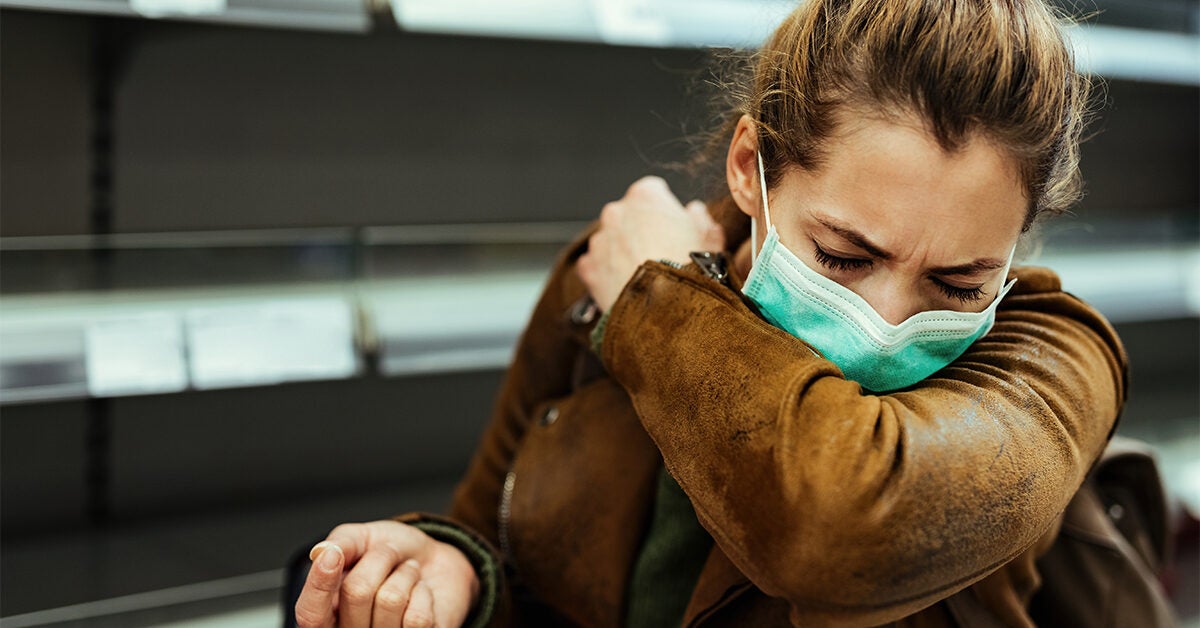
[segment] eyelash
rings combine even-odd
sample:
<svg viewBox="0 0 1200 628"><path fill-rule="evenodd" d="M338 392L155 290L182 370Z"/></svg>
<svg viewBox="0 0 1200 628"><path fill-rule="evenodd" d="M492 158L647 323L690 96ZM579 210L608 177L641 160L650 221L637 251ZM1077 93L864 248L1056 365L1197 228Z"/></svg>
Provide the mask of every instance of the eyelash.
<svg viewBox="0 0 1200 628"><path fill-rule="evenodd" d="M816 260L825 267L835 271L847 271L858 270L870 267L873 260L857 258L846 258L832 255L823 250L819 244L814 241L815 253Z"/></svg>
<svg viewBox="0 0 1200 628"><path fill-rule="evenodd" d="M815 255L816 260L825 267L835 271L851 271L864 269L870 267L873 262L869 259L839 257L824 251L819 244L814 241ZM972 303L980 300L986 295L980 287L968 289L953 286L934 278L934 283L946 297L958 300L963 303Z"/></svg>
<svg viewBox="0 0 1200 628"><path fill-rule="evenodd" d="M976 302L980 300L984 297L984 293L982 289L978 287L970 289L959 288L945 283L935 279L934 282L942 293L951 298L952 298L964 303Z"/></svg>

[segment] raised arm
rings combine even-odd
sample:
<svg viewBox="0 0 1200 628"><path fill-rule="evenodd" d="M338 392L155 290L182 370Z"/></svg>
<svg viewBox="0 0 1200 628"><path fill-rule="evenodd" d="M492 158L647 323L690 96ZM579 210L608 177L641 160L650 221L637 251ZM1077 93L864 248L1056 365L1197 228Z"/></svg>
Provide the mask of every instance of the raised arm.
<svg viewBox="0 0 1200 628"><path fill-rule="evenodd" d="M603 360L610 373L628 391L646 429L664 455L665 464L691 498L699 518L731 560L765 593L791 600L800 623L835 620L875 624L902 617L980 579L1032 545L1061 513L1110 436L1125 397L1125 355L1112 329L1099 314L1059 288L1057 277L1044 269L1021 269L1015 291L1005 299L993 330L953 364L913 389L885 396L868 395L804 343L759 319L734 292L692 266L681 269L650 261L639 268L615 302L604 333Z"/></svg>
<svg viewBox="0 0 1200 628"><path fill-rule="evenodd" d="M482 438L480 446L456 492L450 515L475 528L495 544L499 544L496 505L500 500L504 479L520 441L531 420L535 405L542 400L563 396L571 391L576 362L590 345L589 333L598 311L593 310L587 319L570 320L574 313L569 310L590 292L576 271L600 225L598 221L588 227L561 253L516 350L516 354L495 402L491 420ZM621 225L620 212L649 210L641 216L660 219L658 223L640 224L613 242L620 246L631 239L652 239L665 256L685 259L689 250L720 249L724 243L724 233L709 217L703 204L691 203L686 208L671 194L662 178L646 177L634 183L622 201L608 204L601 213L610 226ZM621 288L618 283L612 288L612 299ZM680 223L685 228L670 228ZM654 235L666 232L673 236Z"/></svg>

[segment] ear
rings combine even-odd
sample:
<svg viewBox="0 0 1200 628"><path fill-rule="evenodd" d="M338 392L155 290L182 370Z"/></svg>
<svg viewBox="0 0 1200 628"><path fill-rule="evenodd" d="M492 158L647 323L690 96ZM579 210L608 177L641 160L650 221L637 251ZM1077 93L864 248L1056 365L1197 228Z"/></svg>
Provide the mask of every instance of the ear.
<svg viewBox="0 0 1200 628"><path fill-rule="evenodd" d="M758 142L756 125L750 116L744 114L738 122L733 135L727 157L726 166L727 181L731 195L740 210L748 216L761 220L760 214L762 205L761 190L758 178L757 155Z"/></svg>

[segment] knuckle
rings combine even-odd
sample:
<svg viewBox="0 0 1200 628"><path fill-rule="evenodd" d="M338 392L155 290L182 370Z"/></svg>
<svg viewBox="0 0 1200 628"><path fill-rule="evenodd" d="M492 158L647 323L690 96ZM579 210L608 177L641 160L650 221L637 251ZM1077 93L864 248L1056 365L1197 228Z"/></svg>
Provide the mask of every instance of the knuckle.
<svg viewBox="0 0 1200 628"><path fill-rule="evenodd" d="M598 231L591 235L588 240L588 249L585 254L591 254L602 247L605 235L603 231Z"/></svg>
<svg viewBox="0 0 1200 628"><path fill-rule="evenodd" d="M433 616L428 610L418 609L414 609L406 613L404 620L404 628L433 628L434 624Z"/></svg>
<svg viewBox="0 0 1200 628"><path fill-rule="evenodd" d="M332 529L328 536L330 538L337 536L348 536L356 534L363 524L355 523L342 523Z"/></svg>
<svg viewBox="0 0 1200 628"><path fill-rule="evenodd" d="M603 206L600 215L602 223L608 224L618 219L622 210L622 205L618 202L609 202Z"/></svg>
<svg viewBox="0 0 1200 628"><path fill-rule="evenodd" d="M295 609L295 618L299 628L315 628L320 626L323 618L320 612L298 603Z"/></svg>
<svg viewBox="0 0 1200 628"><path fill-rule="evenodd" d="M336 592L338 588L337 577L335 574L330 577L316 577L311 580L310 585L316 591L324 593L332 593ZM313 574L319 574L318 570L313 570Z"/></svg>
<svg viewBox="0 0 1200 628"><path fill-rule="evenodd" d="M321 599L337 592L339 584L339 575L328 573L314 567L309 570L299 601L302 602L308 599Z"/></svg>
<svg viewBox="0 0 1200 628"><path fill-rule="evenodd" d="M385 587L379 591L375 597L375 604L388 610L397 611L403 609L407 604L409 597L407 593L397 588Z"/></svg>
<svg viewBox="0 0 1200 628"><path fill-rule="evenodd" d="M649 175L640 178L633 183L630 188L630 192L660 190L666 188L667 184L665 180L659 176Z"/></svg>
<svg viewBox="0 0 1200 628"><path fill-rule="evenodd" d="M375 591L367 584L357 581L345 581L341 589L341 595L343 599L350 604L357 605L369 602L374 598Z"/></svg>
<svg viewBox="0 0 1200 628"><path fill-rule="evenodd" d="M421 529L403 522L393 521L388 521L387 524L392 527L398 537L419 538L427 536Z"/></svg>

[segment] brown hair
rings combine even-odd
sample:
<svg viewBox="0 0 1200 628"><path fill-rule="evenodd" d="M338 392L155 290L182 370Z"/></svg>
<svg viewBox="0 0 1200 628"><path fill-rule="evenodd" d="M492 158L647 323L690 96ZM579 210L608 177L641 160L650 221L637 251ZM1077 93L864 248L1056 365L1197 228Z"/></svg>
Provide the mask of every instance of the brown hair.
<svg viewBox="0 0 1200 628"><path fill-rule="evenodd" d="M734 99L713 142L726 148L738 119L745 113L758 122L758 139L769 185L775 185L786 166L820 168L823 143L835 129L838 115L864 110L888 116L916 114L946 151L956 150L978 133L1006 151L1017 161L1029 201L1025 225L1026 230L1040 213L1060 213L1080 198L1079 143L1087 112L1090 82L1075 70L1072 52L1061 31L1060 19L1040 0L806 0L784 20L760 51L750 61L749 80L725 85L725 97Z"/></svg>

